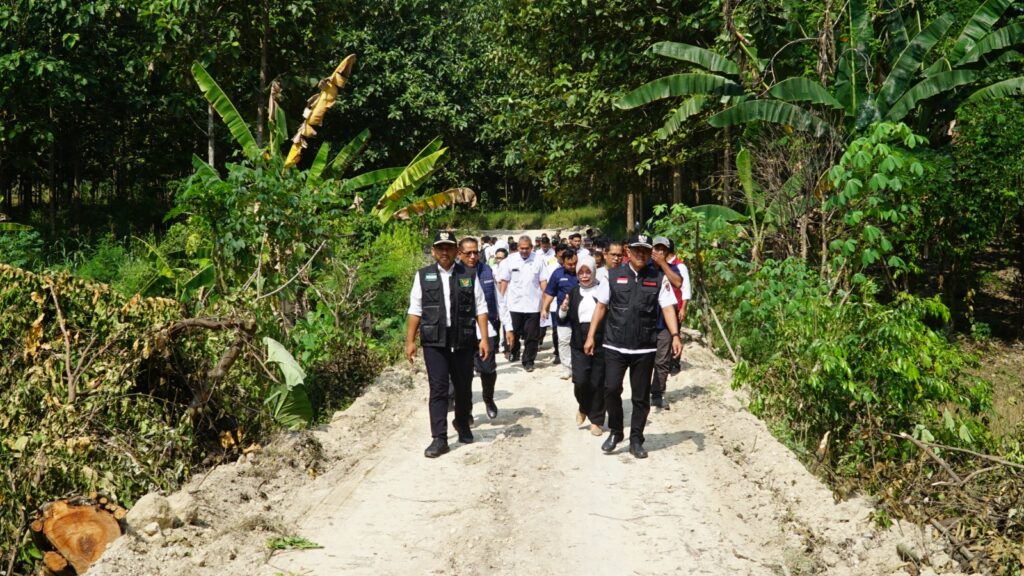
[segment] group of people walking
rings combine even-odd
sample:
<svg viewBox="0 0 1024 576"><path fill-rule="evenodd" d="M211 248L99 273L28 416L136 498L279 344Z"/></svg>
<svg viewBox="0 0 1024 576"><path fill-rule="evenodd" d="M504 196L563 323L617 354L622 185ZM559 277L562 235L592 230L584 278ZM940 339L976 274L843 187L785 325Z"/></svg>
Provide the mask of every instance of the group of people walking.
<svg viewBox="0 0 1024 576"><path fill-rule="evenodd" d="M405 351L410 361L415 359L419 337L428 376L432 441L424 455L432 459L449 451L447 416L450 403L454 402L453 426L461 443L472 443L471 387L474 371L480 374L483 400L489 419L499 415L494 399L497 376L496 356L503 350L507 361L520 363L525 371L533 372L540 343L550 327L562 379L572 379L577 406L576 422L579 427L589 421L590 433L603 437L607 423L608 436L600 448L611 454L625 438L622 393L628 369L632 409L628 451L637 458L647 458L643 432L652 406L669 410L664 394L670 372L678 369L682 348L679 331L685 320L690 288L687 266L676 257L674 243L668 238L637 234L624 243L593 238L573 233L567 239L523 236L513 242L487 236L457 238L453 232L437 231L431 250L435 262L417 271L411 291Z"/></svg>

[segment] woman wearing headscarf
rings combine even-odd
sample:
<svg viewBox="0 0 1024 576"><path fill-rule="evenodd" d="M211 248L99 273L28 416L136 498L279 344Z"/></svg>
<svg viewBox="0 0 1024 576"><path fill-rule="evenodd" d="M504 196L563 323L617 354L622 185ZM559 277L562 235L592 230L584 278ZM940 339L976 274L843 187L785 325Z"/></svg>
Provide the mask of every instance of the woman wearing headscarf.
<svg viewBox="0 0 1024 576"><path fill-rule="evenodd" d="M594 294L599 283L596 277L596 261L591 255L579 257L576 267L579 284L564 298L559 310L560 323L565 322L571 327L570 347L572 358L572 380L574 384L574 391L578 406L576 418L577 425L582 425L589 418L591 433L595 436L602 436L605 419L605 360L602 346L603 338L603 325L595 335L595 351L592 356L585 354L583 350L590 327L590 323L596 304Z"/></svg>

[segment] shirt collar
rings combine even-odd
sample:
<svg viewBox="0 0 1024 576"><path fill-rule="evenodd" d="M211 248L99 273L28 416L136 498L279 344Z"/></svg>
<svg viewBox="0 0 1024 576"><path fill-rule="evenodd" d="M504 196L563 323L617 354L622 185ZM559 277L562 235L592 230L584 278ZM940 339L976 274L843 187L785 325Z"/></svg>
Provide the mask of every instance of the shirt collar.
<svg viewBox="0 0 1024 576"><path fill-rule="evenodd" d="M451 274L453 271L456 264L454 261L452 265L449 269L445 270L440 264L441 263L436 263L438 270L447 274Z"/></svg>

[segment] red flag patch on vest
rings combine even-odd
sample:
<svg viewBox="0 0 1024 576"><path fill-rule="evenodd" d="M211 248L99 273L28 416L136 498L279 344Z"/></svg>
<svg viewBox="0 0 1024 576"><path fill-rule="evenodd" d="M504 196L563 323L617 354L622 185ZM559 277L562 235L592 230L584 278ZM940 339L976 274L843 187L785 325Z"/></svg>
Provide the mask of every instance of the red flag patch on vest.
<svg viewBox="0 0 1024 576"><path fill-rule="evenodd" d="M658 285L656 281L648 280L642 281L642 285L646 287L655 287Z"/></svg>
<svg viewBox="0 0 1024 576"><path fill-rule="evenodd" d="M617 278L617 283L620 284L627 284L628 282L628 278L626 277L621 277Z"/></svg>

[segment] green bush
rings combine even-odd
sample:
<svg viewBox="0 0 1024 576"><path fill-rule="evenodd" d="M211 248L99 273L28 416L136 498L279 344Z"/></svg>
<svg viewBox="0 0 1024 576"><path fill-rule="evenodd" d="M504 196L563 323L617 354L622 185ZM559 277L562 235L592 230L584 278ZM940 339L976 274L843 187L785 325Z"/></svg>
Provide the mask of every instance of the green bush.
<svg viewBox="0 0 1024 576"><path fill-rule="evenodd" d="M881 446L890 444L881 432L907 432L958 445L971 445L988 437L979 416L990 407L990 387L965 373L971 360L931 324L949 322L948 309L936 298L920 298L902 293L888 305L876 301L873 285L867 281L857 294L832 294L818 273L796 258L779 262L767 260L761 269L733 289L731 296L735 312L730 321L730 333L744 360L736 368L736 385L751 388L753 413L784 424L803 450L814 451L824 434L830 434L832 463L843 473L853 475L862 461L873 456L894 456Z"/></svg>
<svg viewBox="0 0 1024 576"><path fill-rule="evenodd" d="M33 230L26 231L0 231L0 263L5 263L12 266L29 270L38 270L44 265L43 242L39 233Z"/></svg>

